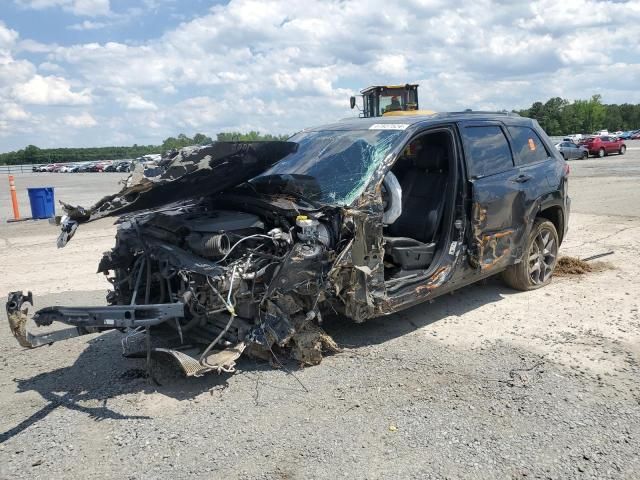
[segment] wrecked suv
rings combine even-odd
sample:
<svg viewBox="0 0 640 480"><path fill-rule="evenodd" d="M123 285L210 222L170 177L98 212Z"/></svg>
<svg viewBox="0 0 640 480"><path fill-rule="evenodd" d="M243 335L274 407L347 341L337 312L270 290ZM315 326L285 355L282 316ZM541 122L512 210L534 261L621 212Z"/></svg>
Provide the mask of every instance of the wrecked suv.
<svg viewBox="0 0 640 480"><path fill-rule="evenodd" d="M508 285L524 291L548 284L556 264L558 248L567 230L570 199L567 194L568 167L537 122L511 114L465 112L396 118L354 119L302 131L285 142L223 142L171 152L160 163L154 178L135 170L121 191L104 198L89 209L66 204L58 246L65 246L81 224L107 216L119 216L115 247L104 255L97 268L113 285L104 307L52 306L32 312L32 294L10 293L7 309L11 330L23 347L35 347L78 335L114 329L122 331L125 354L162 355L175 360L190 377L211 371L231 373L240 354L273 359L274 351L287 352L304 364L318 364L324 350L338 348L320 326L326 313L337 313L356 322L399 311L500 272ZM34 335L27 330L27 319L42 327L59 321L72 327Z"/></svg>

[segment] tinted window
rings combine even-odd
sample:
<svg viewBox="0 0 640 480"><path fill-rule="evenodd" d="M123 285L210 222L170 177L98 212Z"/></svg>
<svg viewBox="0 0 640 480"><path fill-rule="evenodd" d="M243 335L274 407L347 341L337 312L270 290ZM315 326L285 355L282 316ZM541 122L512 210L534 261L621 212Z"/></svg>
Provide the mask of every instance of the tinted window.
<svg viewBox="0 0 640 480"><path fill-rule="evenodd" d="M511 152L506 138L502 130L499 126L480 126L478 127L467 127L463 129L467 151L468 168L470 177L481 177L491 175L509 170L513 167L513 162Z"/></svg>
<svg viewBox="0 0 640 480"><path fill-rule="evenodd" d="M514 152L516 157L516 163L520 165L539 162L548 158L549 156L541 140L535 131L528 127L509 126L508 129L513 141Z"/></svg>
<svg viewBox="0 0 640 480"><path fill-rule="evenodd" d="M600 140L605 141L610 141L610 138L608 136L604 136L600 138L602 139Z"/></svg>

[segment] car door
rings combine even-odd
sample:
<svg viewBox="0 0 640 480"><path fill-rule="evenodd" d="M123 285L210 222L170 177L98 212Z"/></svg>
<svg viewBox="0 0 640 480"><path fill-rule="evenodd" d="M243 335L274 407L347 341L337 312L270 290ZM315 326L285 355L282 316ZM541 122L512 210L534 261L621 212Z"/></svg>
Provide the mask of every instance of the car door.
<svg viewBox="0 0 640 480"><path fill-rule="evenodd" d="M513 262L522 232L522 220L524 212L520 184L524 179L520 177L514 163L511 149L502 123L493 121L466 121L459 124L463 145L468 182L471 190L471 200L470 211L471 227L467 238L469 246L469 258L472 264L483 271L499 270Z"/></svg>
<svg viewBox="0 0 640 480"><path fill-rule="evenodd" d="M577 144L573 142L569 142L569 143L571 150L571 154L569 158L577 159L582 157L582 154L580 148Z"/></svg>
<svg viewBox="0 0 640 480"><path fill-rule="evenodd" d="M572 147L572 146L571 142L562 142L561 144L561 148L560 150L564 157L564 158L569 159L574 158L575 153Z"/></svg>
<svg viewBox="0 0 640 480"><path fill-rule="evenodd" d="M569 154L568 147L567 149L568 143L566 142L561 142L557 147L560 153L566 158Z"/></svg>
<svg viewBox="0 0 640 480"><path fill-rule="evenodd" d="M559 162L545 145L540 136L535 129L527 125L508 125L507 130L514 157L515 164L518 170L518 178L522 179L520 184L522 207L524 213L520 221L526 224L525 228L526 236L539 210L543 209L548 203L556 200L552 198L547 198L553 189L549 179L558 178L559 173L556 169L562 169L565 162Z"/></svg>

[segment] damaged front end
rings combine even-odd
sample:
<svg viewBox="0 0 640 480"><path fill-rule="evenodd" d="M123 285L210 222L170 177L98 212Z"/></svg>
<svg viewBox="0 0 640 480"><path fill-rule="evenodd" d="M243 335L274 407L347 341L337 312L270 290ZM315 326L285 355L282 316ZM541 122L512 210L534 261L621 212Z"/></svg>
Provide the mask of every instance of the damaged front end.
<svg viewBox="0 0 640 480"><path fill-rule="evenodd" d="M249 188L223 192L230 185L237 185L274 163L293 148L288 142L266 142L262 145L208 146L176 153L165 165L162 177L130 183L119 193L105 198L89 210L64 204L68 214L62 224L61 244L66 244L81 223L109 215L120 215L115 247L103 255L98 271L106 275L113 288L107 295L107 305L100 307L48 307L31 314L33 302L31 293L12 292L7 303L7 312L12 333L23 347L36 347L75 336L115 329L123 332L123 353L128 356L166 355L178 362L187 376L199 376L208 372L234 372L237 358L243 354L274 360L277 351L285 349L302 364L318 364L324 351L338 351L338 346L320 328L323 312L331 308L335 299L328 276L340 246L350 244L342 229L342 209L334 206L313 205L287 195L261 195ZM30 316L39 328L59 322L73 327L35 336L27 331L26 325ZM227 177L211 195L211 180L227 173ZM237 169L246 166L241 176ZM146 209L130 214L139 207Z"/></svg>

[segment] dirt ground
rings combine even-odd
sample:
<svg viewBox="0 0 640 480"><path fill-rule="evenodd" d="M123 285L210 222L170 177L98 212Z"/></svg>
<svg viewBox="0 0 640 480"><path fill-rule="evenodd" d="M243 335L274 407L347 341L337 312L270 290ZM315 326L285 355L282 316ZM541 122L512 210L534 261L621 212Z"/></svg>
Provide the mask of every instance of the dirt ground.
<svg viewBox="0 0 640 480"><path fill-rule="evenodd" d="M571 194L573 202L570 230L560 254L582 258L611 251L615 252L601 259L611 266L583 275L558 276L549 287L531 292L514 292L494 278L403 312L359 325L333 319L325 328L345 350L326 358L319 366L301 369L289 361L284 370L251 360L241 360L237 374L186 379L166 373L162 386L151 386L143 376L144 361L122 358L119 333L87 336L31 351L20 349L6 326L0 329L0 478L135 478L184 477L268 479L327 478L640 478L640 213L640 148L637 144L623 156L571 162ZM108 283L94 272L101 253L112 246L114 228L107 219L82 227L65 250L55 248L56 228L43 221L0 225L0 294L19 289L33 290L37 307L52 304L102 304ZM71 200L76 187L85 204L114 188L118 178L99 173L74 187L73 175L17 177L16 182L53 182Z"/></svg>

